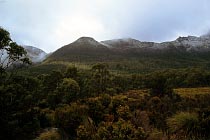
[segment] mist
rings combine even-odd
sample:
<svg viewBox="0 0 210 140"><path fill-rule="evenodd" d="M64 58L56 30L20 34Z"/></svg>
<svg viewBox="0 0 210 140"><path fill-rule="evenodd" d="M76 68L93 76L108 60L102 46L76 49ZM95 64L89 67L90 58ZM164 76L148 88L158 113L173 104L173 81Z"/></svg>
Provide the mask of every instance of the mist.
<svg viewBox="0 0 210 140"><path fill-rule="evenodd" d="M210 9L210 1L206 0L179 0L175 1L161 0L126 0L122 1L118 0L91 0L87 1L83 0L44 0L46 1L38 0L35 1L31 0L26 1L24 0L12 0L14 1L5 0L0 2L0 25L11 33L12 39L21 45L31 45L42 49L48 53L54 51L62 46L70 43L82 36L89 36L94 38L99 41L118 38L134 38L143 41L154 41L159 42L173 40L180 36L185 36L189 35L200 36L207 33L210 29L210 15L209 17Z"/></svg>

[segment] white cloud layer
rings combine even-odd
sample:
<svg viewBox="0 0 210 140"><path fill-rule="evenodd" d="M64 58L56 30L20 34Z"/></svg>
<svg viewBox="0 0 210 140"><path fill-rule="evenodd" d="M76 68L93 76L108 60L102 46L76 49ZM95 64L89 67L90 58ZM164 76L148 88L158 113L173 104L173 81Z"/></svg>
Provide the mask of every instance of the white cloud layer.
<svg viewBox="0 0 210 140"><path fill-rule="evenodd" d="M54 51L60 47L73 41L82 36L91 36L98 40L104 40L108 39L132 37L140 40L151 41L159 41L172 40L179 36L194 35L200 36L210 30L210 0L178 0L174 1L164 0L4 0L0 2L0 25L10 31L12 38L20 44L31 45L38 47L48 52Z"/></svg>

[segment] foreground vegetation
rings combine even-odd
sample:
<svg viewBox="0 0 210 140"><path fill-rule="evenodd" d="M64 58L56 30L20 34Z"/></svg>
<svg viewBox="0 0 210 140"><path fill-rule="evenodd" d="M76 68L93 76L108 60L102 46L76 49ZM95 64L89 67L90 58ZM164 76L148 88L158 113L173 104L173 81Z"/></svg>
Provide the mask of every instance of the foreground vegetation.
<svg viewBox="0 0 210 140"><path fill-rule="evenodd" d="M162 138L175 140L186 139L209 139L210 103L209 72L196 69L186 72L187 70L179 70L167 71L151 73L146 75L116 75L109 72L106 65L102 64L96 64L88 71L79 70L75 67L69 67L62 71L52 71L47 74L38 74L34 77L29 73L24 75L21 71L16 73L10 72L1 74L0 98L1 102L1 135L1 139L36 139L40 140L55 139L75 139L79 140L88 139L104 140L117 139L125 139L134 140L138 139L147 140L162 139ZM198 86L202 88L195 88Z"/></svg>

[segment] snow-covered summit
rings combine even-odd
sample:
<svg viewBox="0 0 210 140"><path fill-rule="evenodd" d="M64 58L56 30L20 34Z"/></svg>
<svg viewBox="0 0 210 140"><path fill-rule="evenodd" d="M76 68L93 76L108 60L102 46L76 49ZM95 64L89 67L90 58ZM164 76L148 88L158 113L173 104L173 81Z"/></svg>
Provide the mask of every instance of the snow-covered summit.
<svg viewBox="0 0 210 140"><path fill-rule="evenodd" d="M40 49L32 46L22 46L26 51L27 52L27 56L31 59L31 61L35 63L43 61L46 57L47 55L47 53Z"/></svg>
<svg viewBox="0 0 210 140"><path fill-rule="evenodd" d="M188 50L191 51L189 50L205 51L206 49L210 49L210 37L206 36L197 37L193 36L190 36L186 37L180 37L174 41L173 42L174 45L177 46L179 45L180 47L180 45L188 47L187 51Z"/></svg>

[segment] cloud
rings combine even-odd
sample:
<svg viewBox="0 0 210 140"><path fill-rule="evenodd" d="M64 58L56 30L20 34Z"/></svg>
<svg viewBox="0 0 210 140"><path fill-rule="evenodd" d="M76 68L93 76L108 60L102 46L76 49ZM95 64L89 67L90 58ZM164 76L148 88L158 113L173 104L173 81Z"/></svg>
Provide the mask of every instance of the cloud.
<svg viewBox="0 0 210 140"><path fill-rule="evenodd" d="M151 41L161 41L172 40L179 36L194 35L198 36L206 33L210 28L210 8L209 10L210 1L206 0L178 0L174 1L164 0L87 0L35 0L12 0L14 1L6 0L0 4L0 25L9 30L14 40L21 44L36 46L48 52L54 51L60 47L73 41L82 36L91 36L98 40L104 40L108 39L132 37L140 40Z"/></svg>
<svg viewBox="0 0 210 140"><path fill-rule="evenodd" d="M54 38L58 40L60 42L65 42L66 44L77 39L82 36L89 36L100 39L104 34L108 34L108 32L103 25L97 18L80 14L76 15L75 15L70 18L65 18L59 21L56 27L55 28L54 34Z"/></svg>

